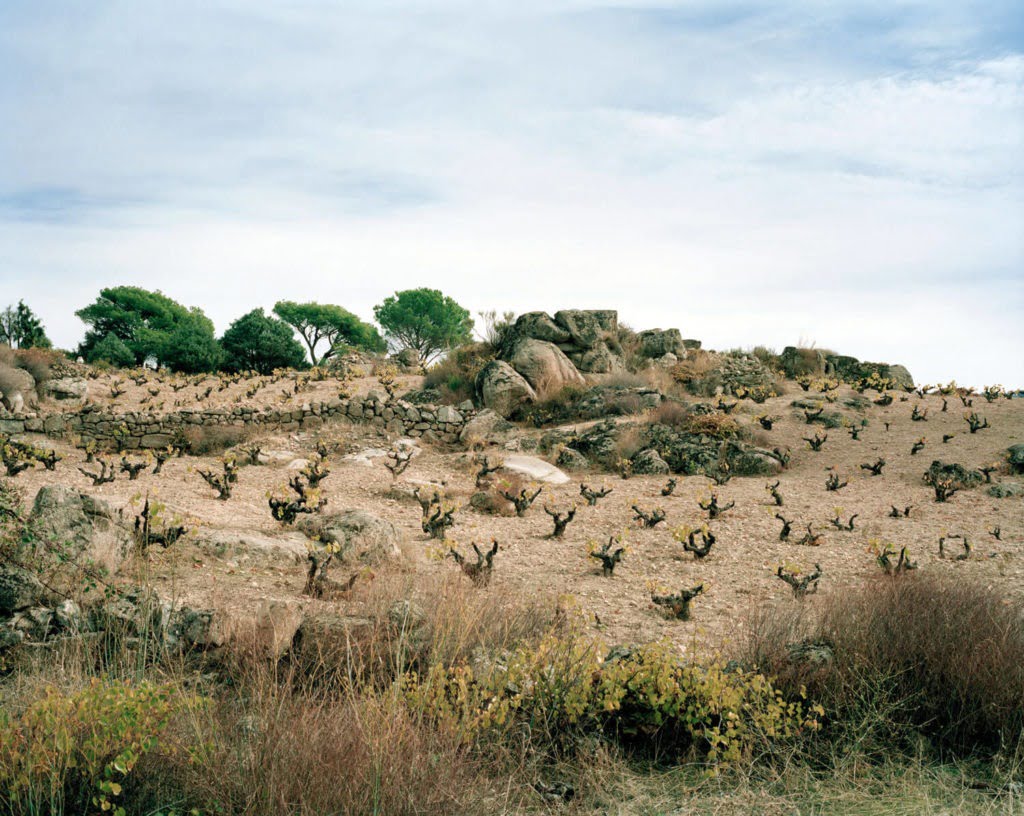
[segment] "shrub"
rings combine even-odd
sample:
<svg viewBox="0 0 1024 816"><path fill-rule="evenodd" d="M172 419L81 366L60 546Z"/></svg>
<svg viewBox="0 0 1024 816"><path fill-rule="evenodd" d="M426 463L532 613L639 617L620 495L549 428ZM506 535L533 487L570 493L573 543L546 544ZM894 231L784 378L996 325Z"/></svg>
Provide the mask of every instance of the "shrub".
<svg viewBox="0 0 1024 816"><path fill-rule="evenodd" d="M776 676L782 689L793 694L806 686L808 698L829 710L828 735L834 739L851 739L863 748L885 754L899 738L910 744L914 732L929 736L940 749L957 755L975 752L993 754L1004 748L1012 752L1020 744L1024 727L1024 625L1017 606L983 583L921 572L892 578L881 576L859 590L839 593L826 602L819 621L807 620L801 611L769 611L756 621L741 661Z"/></svg>
<svg viewBox="0 0 1024 816"><path fill-rule="evenodd" d="M739 431L739 424L733 417L721 412L711 413L692 413L684 420L683 427L686 432L692 434L709 436L715 439L724 439L736 436Z"/></svg>
<svg viewBox="0 0 1024 816"><path fill-rule="evenodd" d="M223 453L227 449L248 441L252 437L253 431L243 426L217 425L196 425L185 429L181 435L189 453L198 456Z"/></svg>
<svg viewBox="0 0 1024 816"><path fill-rule="evenodd" d="M652 411L649 417L649 422L655 424L659 424L674 428L678 428L684 426L689 418L689 412L686 405L678 402L666 400L661 403L658 407Z"/></svg>
<svg viewBox="0 0 1024 816"><path fill-rule="evenodd" d="M474 400L476 378L485 365L493 359L493 352L486 343L475 343L470 345L460 347L455 349L428 370L423 387L436 389L440 394L441 402L448 404L457 404L466 400Z"/></svg>
<svg viewBox="0 0 1024 816"><path fill-rule="evenodd" d="M478 671L465 663L449 667L437 665L424 675L410 674L404 682L408 704L461 741L471 743L487 732L514 732L527 723L536 750L556 751L574 745L579 739L605 733L633 746L676 758L697 755L713 762L738 761L778 739L791 737L804 727L816 725L799 703L787 702L767 678L755 672L728 671L720 664L683 663L674 647L665 643L649 644L605 660L598 645L579 636L549 636L535 646L518 649L504 661Z"/></svg>
<svg viewBox="0 0 1024 816"><path fill-rule="evenodd" d="M52 378L52 368L63 359L63 355L59 352L51 349L37 348L25 348L15 351L15 365L31 374L39 386Z"/></svg>
<svg viewBox="0 0 1024 816"><path fill-rule="evenodd" d="M138 684L94 679L88 687L74 694L63 694L51 689L16 718L0 710L0 802L4 813L16 814L100 812L114 809L139 760L154 749L169 725L176 706L170 688L145 682Z"/></svg>

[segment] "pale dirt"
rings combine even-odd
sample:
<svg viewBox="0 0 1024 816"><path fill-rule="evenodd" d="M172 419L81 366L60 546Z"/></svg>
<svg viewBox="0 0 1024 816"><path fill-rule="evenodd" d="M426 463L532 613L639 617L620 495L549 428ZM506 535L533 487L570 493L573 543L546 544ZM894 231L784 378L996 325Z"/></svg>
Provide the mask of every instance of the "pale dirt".
<svg viewBox="0 0 1024 816"><path fill-rule="evenodd" d="M696 504L713 486L704 476L681 477L673 497L659 496L666 478L573 473L570 484L547 487L524 518L486 516L464 506L450 535L465 552L471 542L500 541L492 585L480 592L508 591L527 597L572 597L606 642L635 642L668 637L684 649L699 644L723 648L740 636L750 611L767 602L795 603L790 589L773 574L780 563L809 570L817 562L823 570L819 593L805 601L811 608L880 572L868 545L872 539L908 548L921 569L976 576L1024 601L1024 499L995 499L982 487L956 494L947 504L938 503L920 477L934 458L974 467L997 461L1008 446L1024 440L1024 400L975 401L975 408L993 427L970 435L958 399L951 397L945 414L938 396L899 398L889 408L870 407L864 414L871 422L854 442L843 429L831 430L823 451L814 454L800 438L815 433L790 402L806 395L790 384L792 391L759 407L747 402L736 412L745 424L762 412L782 417L761 440L793 450L791 466L780 476L784 516L794 520L794 540L809 521L825 535L821 546L812 548L778 541L779 526L763 478L736 478L716 490L722 502L736 501L735 507L710 525L719 540L707 559L697 562L672 537L673 528L702 525L706 517ZM147 472L131 483L123 473L116 482L96 488L77 470L85 456L67 443L46 441L66 457L53 474L38 467L17 477L29 500L44 484L63 483L102 497L130 513L147 490L195 525L275 533L282 527L269 516L266 493L286 483L289 472L282 467L243 467L231 500L222 503L193 470L220 466L216 457L173 459L159 477ZM439 548L420 531L420 508L414 501L394 497L391 475L379 462L373 467L341 461L344 453L387 443L372 429L339 421L317 433L269 434L261 440L264 450L293 450L296 457L312 452L317 436L339 441L340 449L331 459L332 475L322 484L330 512L360 508L390 520L401 532L404 560L384 569L430 575L457 570L452 560L430 557ZM141 570L165 595L195 606L249 605L263 599L292 599L359 615L372 582L359 581L349 600L332 602L303 600L304 565L284 564L263 568L242 568L202 553L188 538L167 551L153 552ZM465 453L426 449L398 481L447 481L449 495L462 506L473 491L473 470ZM652 586L673 591L703 583L706 593L694 601L692 621L669 620L649 601ZM588 543L625 532L629 548L613 579L602 577L596 561L587 555ZM938 539L942 533L968 535L974 550L968 561L939 560ZM563 508L579 503L578 515L561 541L545 539L552 525L541 504ZM631 504L665 508L668 522L652 530L638 529L632 521ZM592 509L578 495L580 481L611 486L614 492ZM827 522L839 505L844 519L859 513L855 532L837 532ZM850 483L839 492L827 492L824 483L831 465ZM882 456L889 461L882 477L872 477L857 466ZM914 506L910 518L888 518L892 504ZM911 422L911 409L915 405L929 406L928 422ZM230 403L246 386L234 385L214 403ZM912 442L926 435L927 448L911 457ZM353 569L341 564L331 571L334 578L345 579ZM337 384L315 384L327 399ZM1000 472L994 480L1024 481ZM941 443L942 433L957 433L948 444ZM1000 525L1002 542L988 531ZM116 400L127 409L130 394ZM296 399L321 398L305 392Z"/></svg>

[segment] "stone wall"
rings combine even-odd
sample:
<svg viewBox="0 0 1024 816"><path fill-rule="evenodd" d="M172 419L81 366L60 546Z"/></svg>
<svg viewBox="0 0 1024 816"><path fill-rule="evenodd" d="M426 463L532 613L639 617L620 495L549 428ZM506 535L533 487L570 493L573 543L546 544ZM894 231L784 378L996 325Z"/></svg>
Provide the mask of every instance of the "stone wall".
<svg viewBox="0 0 1024 816"><path fill-rule="evenodd" d="M247 426L269 430L315 430L331 419L368 423L394 434L420 438L429 442L454 443L474 412L464 407L457 409L451 406L416 405L400 400L389 401L383 393L372 391L367 396L304 404L300 407L259 409L243 406L229 408L183 410L169 414L157 415L141 412L113 413L90 406L74 412L44 415L30 414L10 414L0 417L0 433L14 434L35 432L58 438L76 436L101 442L113 442L119 433L124 435L123 446L127 449L152 449L168 446L179 432L199 426L216 427Z"/></svg>

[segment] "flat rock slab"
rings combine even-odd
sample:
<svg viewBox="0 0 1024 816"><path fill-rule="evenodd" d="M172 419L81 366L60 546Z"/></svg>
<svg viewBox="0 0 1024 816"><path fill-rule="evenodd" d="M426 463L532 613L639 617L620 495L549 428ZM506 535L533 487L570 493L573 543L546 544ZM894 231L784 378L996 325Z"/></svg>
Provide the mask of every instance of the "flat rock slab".
<svg viewBox="0 0 1024 816"><path fill-rule="evenodd" d="M570 477L558 468L546 461L537 457L516 454L504 456L502 469L526 476L533 480L551 484L564 484L570 481Z"/></svg>
<svg viewBox="0 0 1024 816"><path fill-rule="evenodd" d="M300 564L306 562L308 551L307 538L299 532L288 532L272 536L258 531L202 528L195 533L196 545L206 554L228 561L233 561L239 564L268 566Z"/></svg>

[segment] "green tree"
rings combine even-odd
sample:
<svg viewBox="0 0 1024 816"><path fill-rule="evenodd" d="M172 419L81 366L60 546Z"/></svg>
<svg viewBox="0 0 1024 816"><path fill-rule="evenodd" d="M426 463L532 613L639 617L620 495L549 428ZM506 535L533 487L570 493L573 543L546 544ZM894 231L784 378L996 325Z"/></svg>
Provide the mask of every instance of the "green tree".
<svg viewBox="0 0 1024 816"><path fill-rule="evenodd" d="M95 302L76 312L77 316L90 326L78 352L91 361L92 347L110 333L122 341L135 356L135 362L141 364L150 356L158 358L166 345L167 337L188 314L188 310L182 305L160 293L129 286L102 289Z"/></svg>
<svg viewBox="0 0 1024 816"><path fill-rule="evenodd" d="M383 327L389 345L395 350L410 348L417 352L421 363L425 365L445 351L471 341L472 337L473 321L469 312L451 298L434 289L420 288L397 292L375 308L374 313L378 323Z"/></svg>
<svg viewBox="0 0 1024 816"><path fill-rule="evenodd" d="M291 327L282 320L268 316L258 307L234 321L222 337L221 344L226 356L224 366L230 370L237 371L255 370L261 374L268 374L278 368L303 368L306 364L306 354L301 344L295 339Z"/></svg>
<svg viewBox="0 0 1024 816"><path fill-rule="evenodd" d="M210 320L197 308L191 310L158 291L150 291L137 287L124 286L103 289L95 302L75 313L90 327L78 351L88 362L93 360L95 345L111 334L121 340L132 353L136 364L141 364L151 358L162 364L184 371L206 371L216 368L220 355Z"/></svg>
<svg viewBox="0 0 1024 816"><path fill-rule="evenodd" d="M125 343L113 333L108 333L105 337L93 345L89 361L93 363L103 361L118 367L132 367L135 363L135 356Z"/></svg>
<svg viewBox="0 0 1024 816"><path fill-rule="evenodd" d="M274 313L298 332L308 348L311 362L314 366L321 365L348 346L371 351L382 351L386 346L375 328L340 306L310 302L301 304L289 301L280 301L273 308ZM324 351L318 355L317 348L325 340L327 345Z"/></svg>
<svg viewBox="0 0 1024 816"><path fill-rule="evenodd" d="M167 334L161 351L157 356L160 362L174 370L188 373L211 372L219 368L223 358L223 352L215 337L213 322L200 310L194 307L185 318L178 322L174 330Z"/></svg>
<svg viewBox="0 0 1024 816"><path fill-rule="evenodd" d="M0 343L5 343L12 348L50 348L52 344L48 338L41 322L37 315L21 300L15 306L7 306L0 314Z"/></svg>

